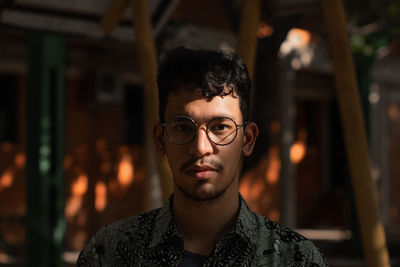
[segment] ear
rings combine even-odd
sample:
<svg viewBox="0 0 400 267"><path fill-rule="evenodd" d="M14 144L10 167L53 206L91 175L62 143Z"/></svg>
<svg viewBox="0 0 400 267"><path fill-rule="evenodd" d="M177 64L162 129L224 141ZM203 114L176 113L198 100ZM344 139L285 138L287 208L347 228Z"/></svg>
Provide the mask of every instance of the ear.
<svg viewBox="0 0 400 267"><path fill-rule="evenodd" d="M162 126L158 123L156 123L153 127L153 135L155 146L157 151L163 155L166 153L165 145L163 139L164 134L164 130Z"/></svg>
<svg viewBox="0 0 400 267"><path fill-rule="evenodd" d="M258 133L259 132L257 124L253 122L251 122L247 124L244 129L244 142L242 150L244 156L248 156L252 153Z"/></svg>

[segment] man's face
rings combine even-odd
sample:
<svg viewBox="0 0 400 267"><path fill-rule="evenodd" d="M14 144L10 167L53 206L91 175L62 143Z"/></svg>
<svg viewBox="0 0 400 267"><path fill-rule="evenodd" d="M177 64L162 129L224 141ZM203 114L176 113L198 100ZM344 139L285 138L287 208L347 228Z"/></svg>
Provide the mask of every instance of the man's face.
<svg viewBox="0 0 400 267"><path fill-rule="evenodd" d="M194 139L189 143L182 145L175 144L169 140L165 132L158 125L158 131L155 131L156 144L159 148L160 144L167 156L172 173L174 177L174 190L175 194L180 193L193 200L202 201L215 199L221 196L228 190L237 190L238 180L238 172L242 155L248 155L248 149L244 149L246 141L245 130L243 127L239 127L236 137L233 142L225 146L220 146L211 142L206 132L206 125L212 119L218 117L227 117L231 119L239 125L243 123L242 116L239 105L239 98L230 95L213 97L211 100L195 97L192 92L182 90L177 94L170 95L167 104L165 112L165 121L176 116L187 116L193 119L199 126Z"/></svg>

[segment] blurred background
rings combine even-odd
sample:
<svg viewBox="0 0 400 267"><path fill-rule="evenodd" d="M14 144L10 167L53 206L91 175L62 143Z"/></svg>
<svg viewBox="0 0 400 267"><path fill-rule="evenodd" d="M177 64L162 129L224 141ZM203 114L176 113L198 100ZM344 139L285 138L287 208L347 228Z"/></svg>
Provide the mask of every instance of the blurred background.
<svg viewBox="0 0 400 267"><path fill-rule="evenodd" d="M151 118L146 111L154 100L146 100L138 50L138 34L133 26L130 1L113 0L0 0L0 266L73 266L80 251L88 240L102 225L161 206L168 195L168 184L157 173L152 150L146 130ZM251 116L259 125L261 131L254 154L244 162L240 186L240 192L254 211L294 228L317 244L325 254L331 266L366 266L364 258L351 178L337 101L333 69L320 0L262 0L260 4L256 33L256 50L253 74L254 95ZM400 266L400 0L345 0L349 43L355 65L371 161L371 171L380 218L384 226L392 266ZM244 0L147 0L147 6L152 28L157 60L161 59L167 50L182 45L196 49L237 50ZM113 27L104 19L119 13L122 14Z"/></svg>

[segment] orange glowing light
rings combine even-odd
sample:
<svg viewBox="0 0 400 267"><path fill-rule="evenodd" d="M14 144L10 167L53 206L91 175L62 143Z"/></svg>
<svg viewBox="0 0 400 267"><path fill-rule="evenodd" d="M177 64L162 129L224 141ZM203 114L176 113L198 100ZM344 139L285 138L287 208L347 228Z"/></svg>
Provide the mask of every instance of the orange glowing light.
<svg viewBox="0 0 400 267"><path fill-rule="evenodd" d="M268 167L266 174L266 179L269 184L273 185L277 184L277 183L279 179L279 175L281 167L281 163L279 157L274 157L270 159L269 169Z"/></svg>
<svg viewBox="0 0 400 267"><path fill-rule="evenodd" d="M279 157L279 146L276 143L269 148L268 154L264 155L257 165L257 166L245 173L240 182L239 191L246 200L251 208L264 216L271 215L274 219L279 218L279 212L273 212L277 204L272 200L278 196L279 189L277 185L279 181L279 177L281 165Z"/></svg>
<svg viewBox="0 0 400 267"><path fill-rule="evenodd" d="M87 192L88 186L88 179L87 175L83 174L82 174L78 176L78 177L74 182L71 188L72 192L73 195L82 196Z"/></svg>
<svg viewBox="0 0 400 267"><path fill-rule="evenodd" d="M14 163L17 168L20 169L24 168L26 163L26 155L23 153L17 153L14 158Z"/></svg>
<svg viewBox="0 0 400 267"><path fill-rule="evenodd" d="M311 37L311 33L308 31L298 28L294 28L290 30L288 34L288 40L292 43L294 47L301 47L306 45L309 44Z"/></svg>
<svg viewBox="0 0 400 267"><path fill-rule="evenodd" d="M134 177L134 167L131 161L131 157L128 155L124 155L121 160L118 167L118 181L120 184L121 185L125 187L130 185L133 181Z"/></svg>
<svg viewBox="0 0 400 267"><path fill-rule="evenodd" d="M295 164L297 164L302 161L305 156L306 152L306 146L304 142L302 141L296 141L291 147L290 151L290 155L291 161Z"/></svg>
<svg viewBox="0 0 400 267"><path fill-rule="evenodd" d="M95 188L95 208L97 212L101 212L105 209L107 202L107 190L106 186L104 182L97 182Z"/></svg>
<svg viewBox="0 0 400 267"><path fill-rule="evenodd" d="M6 170L2 175L0 179L0 188L7 188L11 186L14 180L14 174L12 170Z"/></svg>
<svg viewBox="0 0 400 267"><path fill-rule="evenodd" d="M81 195L74 195L68 199L65 208L65 216L68 218L74 217L78 212L80 209L82 205L83 199Z"/></svg>
<svg viewBox="0 0 400 267"><path fill-rule="evenodd" d="M269 185L274 185L278 183L281 166L281 163L279 155L279 148L276 144L269 149L268 158L268 164L265 171L265 178Z"/></svg>
<svg viewBox="0 0 400 267"><path fill-rule="evenodd" d="M274 29L271 26L264 22L260 22L258 26L258 28L256 34L259 39L264 38L270 36L274 33Z"/></svg>

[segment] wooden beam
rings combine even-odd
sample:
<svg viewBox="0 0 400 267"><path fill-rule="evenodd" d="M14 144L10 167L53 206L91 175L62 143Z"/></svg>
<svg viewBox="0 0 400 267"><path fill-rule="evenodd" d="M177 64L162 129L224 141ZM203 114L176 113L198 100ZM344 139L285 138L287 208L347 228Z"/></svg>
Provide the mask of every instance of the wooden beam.
<svg viewBox="0 0 400 267"><path fill-rule="evenodd" d="M154 40L148 8L148 2L145 0L130 0L132 8L132 18L136 35L136 42L137 50L144 89L146 120L147 140L149 140L147 153L153 153L155 150L154 144L152 140L152 131L153 125L158 119L158 100L156 80L157 72L157 58ZM164 202L172 192L172 177L165 158L154 154L156 166L159 171L163 195Z"/></svg>
<svg viewBox="0 0 400 267"><path fill-rule="evenodd" d="M242 59L247 66L249 72L249 76L253 79L254 71L255 59L257 47L257 38L256 34L258 25L260 20L260 0L248 0L243 2L241 20L239 28L239 33L237 45L237 52L238 56Z"/></svg>
<svg viewBox="0 0 400 267"><path fill-rule="evenodd" d="M367 266L372 267L378 266L382 267L389 266L389 258L384 229L378 215L377 203L372 178L365 129L361 107L359 94L354 65L349 47L349 41L347 36L346 19L342 0L322 0L322 6L329 42L334 69L337 94L345 140L347 155L350 165L350 169L363 242L363 248L366 259Z"/></svg>
<svg viewBox="0 0 400 267"><path fill-rule="evenodd" d="M107 34L112 32L119 23L123 16L125 11L129 4L129 0L113 0L113 1L108 8L106 12L101 21L100 27Z"/></svg>
<svg viewBox="0 0 400 267"><path fill-rule="evenodd" d="M157 37L160 33L161 31L167 23L170 18L172 14L180 3L182 1L180 0L170 0L168 6L158 21L154 28L154 36Z"/></svg>

